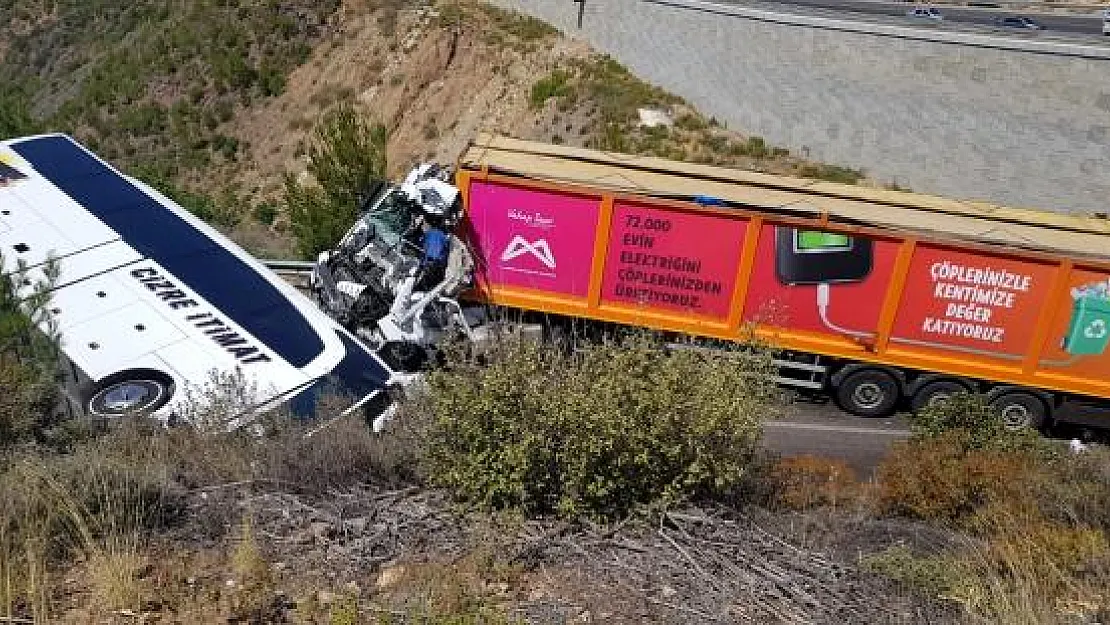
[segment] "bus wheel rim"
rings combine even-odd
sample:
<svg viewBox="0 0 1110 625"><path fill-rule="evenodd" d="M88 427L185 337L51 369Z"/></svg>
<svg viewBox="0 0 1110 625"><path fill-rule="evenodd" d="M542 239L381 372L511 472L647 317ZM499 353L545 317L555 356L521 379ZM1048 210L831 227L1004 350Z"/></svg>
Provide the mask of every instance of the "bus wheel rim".
<svg viewBox="0 0 1110 625"><path fill-rule="evenodd" d="M153 391L151 383L142 383L134 381L127 381L109 387L100 393L105 410L114 413L123 413L136 410L157 401L159 393Z"/></svg>

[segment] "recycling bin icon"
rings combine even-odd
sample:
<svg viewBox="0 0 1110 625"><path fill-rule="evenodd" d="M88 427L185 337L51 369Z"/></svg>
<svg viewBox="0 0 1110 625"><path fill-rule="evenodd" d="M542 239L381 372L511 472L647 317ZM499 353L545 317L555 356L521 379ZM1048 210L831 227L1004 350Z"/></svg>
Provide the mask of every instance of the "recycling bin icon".
<svg viewBox="0 0 1110 625"><path fill-rule="evenodd" d="M1073 310L1067 333L1063 341L1063 349L1068 353L1074 355L1098 355L1105 351L1110 340L1110 300L1099 296L1085 295L1075 299Z"/></svg>

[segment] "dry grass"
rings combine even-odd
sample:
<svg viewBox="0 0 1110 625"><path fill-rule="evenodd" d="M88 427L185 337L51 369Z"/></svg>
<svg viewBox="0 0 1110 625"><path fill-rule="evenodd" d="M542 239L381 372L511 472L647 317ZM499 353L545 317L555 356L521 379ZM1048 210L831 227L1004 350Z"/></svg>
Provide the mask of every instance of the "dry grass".
<svg viewBox="0 0 1110 625"><path fill-rule="evenodd" d="M329 518L333 536L347 535L345 511L355 510L368 536L378 536L378 514L399 507L395 501L360 508L338 494L368 483L379 489L413 484L417 444L405 431L375 436L359 418L339 419L308 437L306 428L283 418L260 420L261 430L253 434L161 428L128 419L64 452L29 449L0 458L0 617L52 623L62 614L63 579L78 573L87 593L88 621L122 610L141 611L155 599L191 614L269 623L288 611L276 593L285 581L271 564L280 557L292 568L303 563L275 550L300 542L259 523L290 508ZM946 428L900 445L883 464L875 484L860 484L845 464L815 457L786 458L764 473L755 463L738 467L764 476L779 509L726 519L673 514L667 527L639 525L639 543L596 525L575 565L604 580L616 561L658 578L668 566L671 580L690 580L690 565L699 570L696 583L716 584L728 592L691 587L690 602L715 594L728 606L734 597L774 583L765 568L787 562L798 572L800 547L749 525L760 514L796 519L816 511L817 523L836 517L879 525L891 520L951 537L932 551L871 536L860 563L915 590L959 606L969 622L1066 623L1110 618L1110 453L1063 454L1021 438L996 445ZM401 544L419 543L431 526L455 530L466 522L473 543L455 542L420 559L390 551L374 595L353 591L324 605L303 607L312 622L507 623L533 572L522 567L569 543L551 526L494 517L485 535L469 520L421 504L385 523ZM455 385L456 410L495 409L514 424L550 401L550 383L575 384L571 404L557 414L559 442L573 450L568 429L580 434L582 417L628 416L629 405L651 418L656 409L674 413L670 390L721 362L653 351L646 343L627 353L597 352L574 370L537 360L493 367L459 361L442 381L466 378L472 386ZM187 563L197 542L216 546L215 581L204 593L182 589L183 570L161 575L167 550ZM844 566L823 552L832 540L806 551L811 582L794 584L810 596L824 583L833 598L859 600L858 587L838 585ZM719 373L699 376L706 396L721 404L722 388L740 388L741 380ZM759 384L733 406L743 415L774 403ZM723 420L731 414L687 396L687 412ZM651 441L689 441L691 431L684 420ZM157 541L154 537L187 525L189 541ZM601 461L583 476L619 478ZM625 402L596 404L600 379L605 391ZM621 437L634 424L620 427L614 442L631 445L640 439ZM324 567L336 556L326 539L322 545ZM719 433L716 420L695 425ZM589 433L610 432L591 420ZM516 438L490 438L504 447ZM187 506L205 500L199 515ZM352 548L338 557L362 557ZM760 556L749 552L759 539Z"/></svg>
<svg viewBox="0 0 1110 625"><path fill-rule="evenodd" d="M29 449L0 458L0 617L50 623L56 615L60 576L74 565L93 599L87 607L92 615L127 610L138 612L152 599L173 592L150 578L152 540L160 533L185 521L188 513L185 504L190 492L211 492L218 495L229 488L283 488L322 496L333 488L362 483L398 484L409 465L390 437L375 436L359 418L341 420L308 438L304 427L287 421L261 436L243 433L208 433L186 428L168 430L140 421L123 420L101 436L78 444L66 453ZM205 518L198 523L211 539L221 539L238 527L228 565L237 584L226 607L231 613L251 615L265 614L273 595L261 549L249 521L243 522L237 497L230 497L225 504L207 506Z"/></svg>
<svg viewBox="0 0 1110 625"><path fill-rule="evenodd" d="M858 481L854 471L843 461L808 455L782 459L771 470L776 502L793 510L808 510L825 506L835 508L858 505L865 486Z"/></svg>
<svg viewBox="0 0 1110 625"><path fill-rule="evenodd" d="M100 608L108 610L137 608L143 599L138 574L144 562L141 546L141 532L160 517L167 492L163 491L150 462L160 451L157 445L148 446L151 456L133 455L125 462L119 457L103 457L88 449L52 462L44 462L42 457L23 457L0 476L0 489L6 498L0 511L0 578L4 580L0 607L8 617L27 617L43 621L51 612L50 600L56 581L51 578L58 565L72 558L81 559Z"/></svg>
<svg viewBox="0 0 1110 625"><path fill-rule="evenodd" d="M85 568L94 597L106 611L130 610L138 611L142 605L143 591L140 575L146 565L146 558L139 551L140 538L135 533L130 536L113 538L110 546L96 550L89 554Z"/></svg>
<svg viewBox="0 0 1110 625"><path fill-rule="evenodd" d="M1066 623L1105 619L1110 613L1110 550L1105 506L1110 496L1110 455L1104 449L1073 456L1028 438L980 439L963 427L919 436L897 447L879 469L878 505L882 513L924 519L959 534L962 547L938 557L905 553L878 561L883 572L958 602L972 621L1011 623Z"/></svg>
<svg viewBox="0 0 1110 625"><path fill-rule="evenodd" d="M776 503L836 532L852 533L843 524L882 520L926 527L948 538L941 541L930 539L920 542L892 535L889 545L873 544L859 557L862 567L900 582L907 590L942 599L958 607L967 623L1039 624L1105 622L1110 613L1110 516L1106 511L1110 498L1110 452L1102 448L1074 455L1035 437L1007 432L993 423L993 416L976 398L964 397L942 412L928 413L917 425L915 437L896 445L879 468L873 484L858 484L849 470L838 462L807 456L780 461L769 476Z"/></svg>
<svg viewBox="0 0 1110 625"><path fill-rule="evenodd" d="M382 589L392 610L435 622L448 622L449 617L467 619L461 622L510 623L504 612L495 607L496 601L506 599L520 574L519 567L508 566L495 554L485 549L479 548L454 561L435 561L412 563L397 567L388 584Z"/></svg>
<svg viewBox="0 0 1110 625"><path fill-rule="evenodd" d="M239 532L233 543L233 547L229 557L232 574L231 613L235 619L253 622L264 622L269 620L275 608L275 582L270 565L263 555L251 519L246 516L242 521Z"/></svg>

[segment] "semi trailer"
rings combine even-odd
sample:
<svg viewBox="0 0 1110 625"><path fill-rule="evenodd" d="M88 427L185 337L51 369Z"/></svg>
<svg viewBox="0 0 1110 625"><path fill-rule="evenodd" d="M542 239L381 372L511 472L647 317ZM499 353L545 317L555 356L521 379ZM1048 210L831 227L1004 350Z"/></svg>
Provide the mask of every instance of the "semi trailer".
<svg viewBox="0 0 1110 625"><path fill-rule="evenodd" d="M424 206L411 184L384 187L342 243L320 257L313 283L331 304L325 307L403 368L406 357L432 348L449 333L480 342L493 310L506 309L540 316L647 328L717 341L763 340L775 347L782 383L807 391L831 394L846 411L878 417L904 407L914 409L962 391L984 393L1010 427L1039 427L1054 419L1102 427L1110 388L1110 224L1105 218L1068 215L560 146L482 135L459 157L454 178L457 198ZM434 281L418 286L424 255L421 236L431 228L449 232L452 258Z"/></svg>

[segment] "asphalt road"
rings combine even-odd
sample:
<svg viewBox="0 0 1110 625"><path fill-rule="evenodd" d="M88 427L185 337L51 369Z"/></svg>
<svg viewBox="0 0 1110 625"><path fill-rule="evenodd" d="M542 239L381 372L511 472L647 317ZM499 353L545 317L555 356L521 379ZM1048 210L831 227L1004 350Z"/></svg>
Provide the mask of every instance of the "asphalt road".
<svg viewBox="0 0 1110 625"><path fill-rule="evenodd" d="M807 403L799 401L790 406L784 418L765 423L764 441L769 448L786 456L799 455L815 455L843 460L857 472L857 477L864 479L869 477L894 442L906 438L909 434L907 422L903 416L879 419L869 419L853 416L843 412L832 403Z"/></svg>
<svg viewBox="0 0 1110 625"><path fill-rule="evenodd" d="M1024 13L1003 9L963 7L936 5L944 17L944 21L937 23L924 19L908 18L905 13L916 4L909 2L878 2L871 0L790 0L773 4L788 10L815 13L827 17L849 17L855 14L893 18L900 23L922 25L937 28L956 26L988 27L992 31L1031 37L1043 35L1095 38L1101 39L1102 20L1096 16ZM999 17L1024 14L1043 26L1043 31L1029 31L995 26L995 22ZM769 6L767 2L753 2L746 0L715 0L723 4Z"/></svg>

